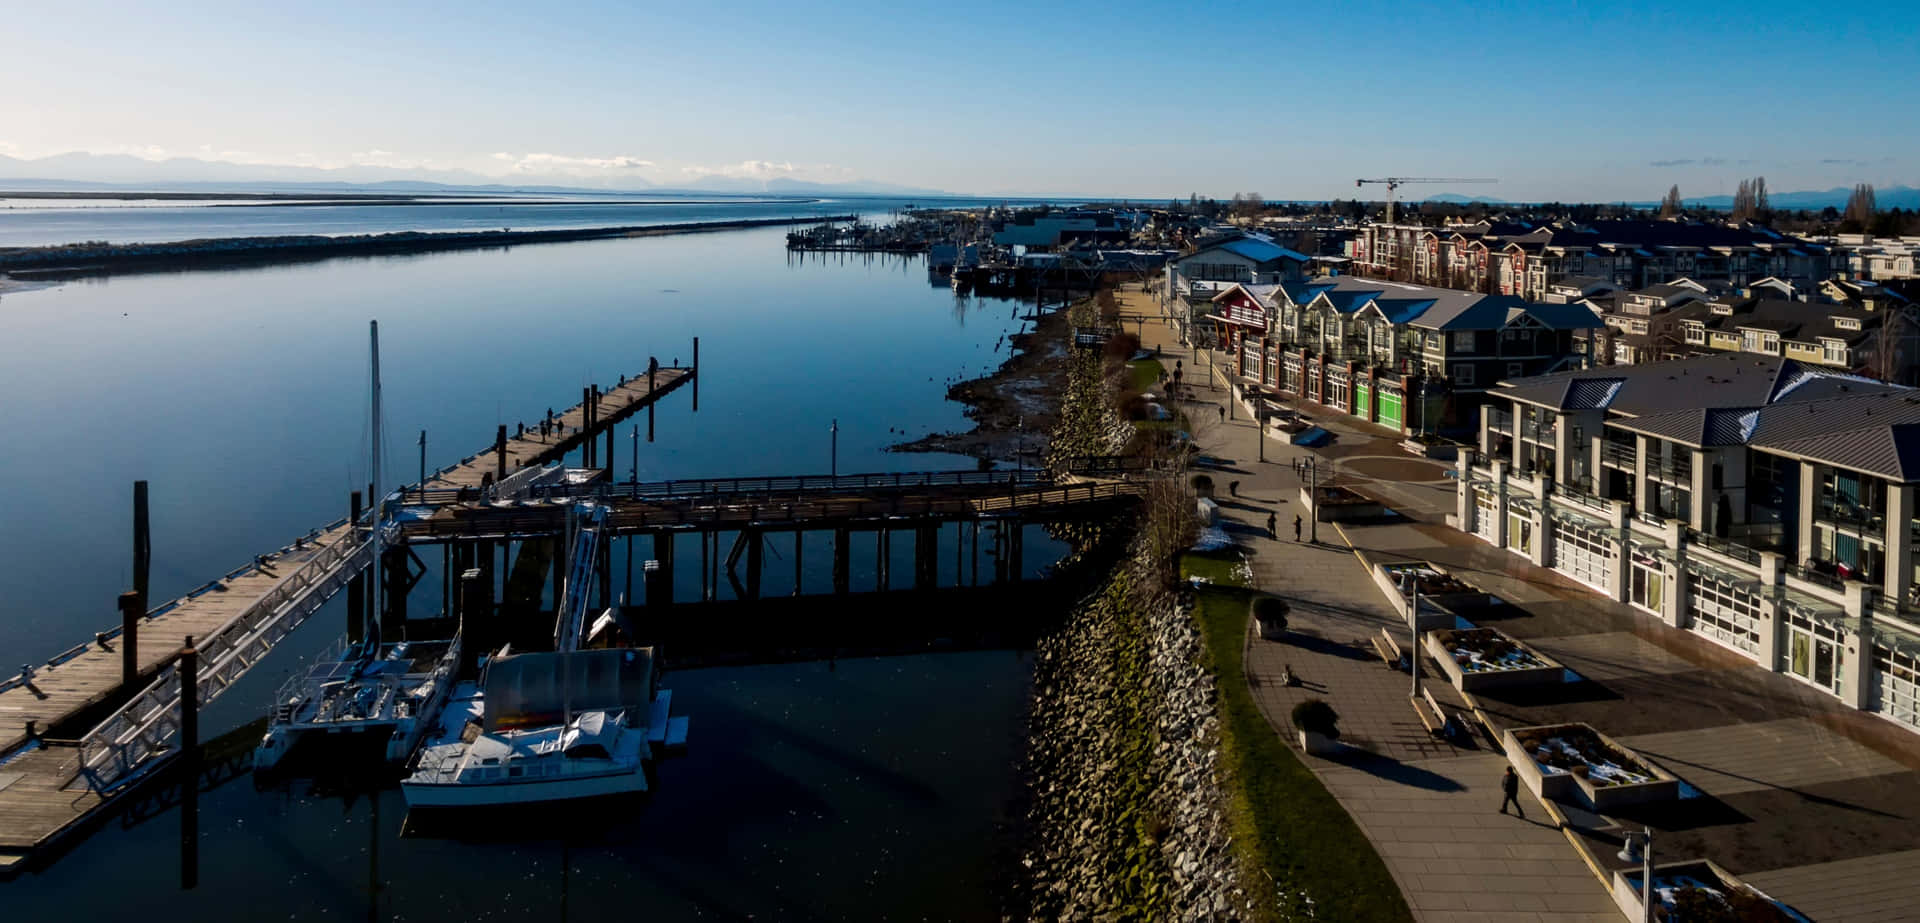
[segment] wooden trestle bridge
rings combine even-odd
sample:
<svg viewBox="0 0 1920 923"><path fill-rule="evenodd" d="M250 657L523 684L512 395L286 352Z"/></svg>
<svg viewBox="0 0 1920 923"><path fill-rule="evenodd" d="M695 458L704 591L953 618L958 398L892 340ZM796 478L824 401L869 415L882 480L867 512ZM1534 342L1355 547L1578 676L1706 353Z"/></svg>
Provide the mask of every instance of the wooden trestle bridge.
<svg viewBox="0 0 1920 923"><path fill-rule="evenodd" d="M890 588L891 541L910 534L915 546L912 587L934 587L941 525L955 523L970 531L976 584L981 530L990 533L993 582L1018 580L1023 524L1097 520L1133 504L1143 487L1111 460L1088 460L1064 477L1034 470L914 473L613 483L614 424L646 409L650 442L654 407L668 393L689 384L698 410L698 340L693 368L651 368L608 389L585 388L580 403L531 428L499 428L491 447L370 504L354 493L349 514L171 601L150 608L145 600L147 549L144 481L135 490L135 590L120 597L121 623L0 684L0 878L47 854L181 755L197 752L197 709L229 687L331 597L346 590L349 634L357 635L374 611L385 625L405 624L408 592L425 572L415 548L443 545L448 583L441 613L497 623L510 583L552 572L558 599L567 506L584 501L605 504L608 536L649 541L644 597L647 610L672 605L676 550L690 535L699 537L701 600L716 600L723 569L738 599L759 598L764 550L774 534L792 534L796 593L800 585L802 533L832 532L832 592L849 593L852 534L872 533L876 546L876 589ZM605 541L597 568L601 605L616 601L610 582L611 541ZM577 448L586 470L555 467ZM382 588L367 579L378 550ZM725 535L734 538L728 555L719 553Z"/></svg>

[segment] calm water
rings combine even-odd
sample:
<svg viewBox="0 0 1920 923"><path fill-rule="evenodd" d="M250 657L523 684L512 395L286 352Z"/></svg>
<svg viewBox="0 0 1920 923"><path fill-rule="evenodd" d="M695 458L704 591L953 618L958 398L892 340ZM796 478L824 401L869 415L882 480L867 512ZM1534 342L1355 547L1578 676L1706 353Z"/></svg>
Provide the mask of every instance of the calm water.
<svg viewBox="0 0 1920 923"><path fill-rule="evenodd" d="M1009 301L955 298L901 260L789 260L778 229L708 235L579 243L216 272L123 276L1 296L0 427L18 435L0 495L0 660L37 661L116 622L111 602L129 581L130 482L152 482L154 597L164 600L345 512L347 492L367 481L367 319L380 319L389 471L418 471L417 432L427 430L427 465L437 467L486 446L494 429L575 402L582 386L690 356L691 337L703 340L699 412L685 389L662 403L655 444L640 443L640 478L825 472L829 421L838 418L840 471L971 467L970 459L882 452L900 438L965 426L959 407L944 401L944 380L997 365L1018 309ZM374 827L370 802L225 786L203 800L205 883L196 893L172 892L177 817L99 833L46 872L0 887L8 907L102 916L137 907L197 918L316 917L366 913L371 845L381 910L415 918L544 916L564 894L575 914L645 911L657 920L754 913L763 918L976 918L987 915L990 834L1009 791L1029 668L1010 652L675 673L676 709L694 716L693 754L663 766L653 803L569 843L545 829L499 841L395 837L404 810L396 792L385 795ZM342 628L344 609L337 599L208 712L209 735L258 715L283 677ZM1028 533L1029 569L1060 551L1034 531ZM808 550L809 585L825 586L825 548ZM415 608L438 608L437 576L414 593ZM775 557L769 559L769 594L791 585ZM615 464L628 472L631 443L623 431ZM856 587L872 568L871 551L855 559Z"/></svg>
<svg viewBox="0 0 1920 923"><path fill-rule="evenodd" d="M491 230L504 227L522 230L645 225L703 221L862 213L882 221L886 212L908 202L925 206L979 204L985 200L936 198L910 200L872 197L797 198L775 200L692 198L682 201L663 197L633 196L622 199L648 199L648 204L609 204L588 200L550 205L518 205L508 202L448 205L243 205L235 207L146 201L0 199L0 246L33 246L97 240L119 243L146 243L216 237L360 234L410 230L425 231Z"/></svg>

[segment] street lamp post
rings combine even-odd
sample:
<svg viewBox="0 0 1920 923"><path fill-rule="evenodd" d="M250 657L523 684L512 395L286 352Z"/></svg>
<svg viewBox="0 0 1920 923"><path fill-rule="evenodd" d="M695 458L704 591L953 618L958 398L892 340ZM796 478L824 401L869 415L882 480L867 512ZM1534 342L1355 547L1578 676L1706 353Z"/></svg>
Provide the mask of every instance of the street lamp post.
<svg viewBox="0 0 1920 923"><path fill-rule="evenodd" d="M1418 610L1419 604L1418 575L1410 572L1405 576L1410 587L1409 610L1410 645L1408 655L1411 678L1411 697L1418 699L1421 693L1421 673L1418 655L1420 644L1420 633L1418 627Z"/></svg>
<svg viewBox="0 0 1920 923"><path fill-rule="evenodd" d="M1641 888L1642 906L1642 923L1654 923L1653 908L1653 896L1654 890L1652 840L1650 828L1644 827L1640 835L1640 847L1635 849L1634 833L1626 832L1623 837L1623 847L1616 856L1624 862L1640 861L1642 868Z"/></svg>
<svg viewBox="0 0 1920 923"><path fill-rule="evenodd" d="M639 437L639 428L637 423L632 428L631 450L632 462L630 477L630 482L637 485L637 468Z"/></svg>

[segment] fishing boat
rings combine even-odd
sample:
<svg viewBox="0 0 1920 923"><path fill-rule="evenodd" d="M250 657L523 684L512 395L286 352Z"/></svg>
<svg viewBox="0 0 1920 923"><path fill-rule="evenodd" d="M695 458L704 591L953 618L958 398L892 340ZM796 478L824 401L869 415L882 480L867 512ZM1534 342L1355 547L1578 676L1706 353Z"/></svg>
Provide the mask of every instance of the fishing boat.
<svg viewBox="0 0 1920 923"><path fill-rule="evenodd" d="M464 807L558 801L643 792L649 787L644 768L658 756L685 747L689 719L671 716L671 691L659 688L651 647L581 649L587 599L607 515L605 506L584 501L569 507L569 568L562 590L552 652L518 653L505 649L488 659L477 682L459 683L433 734L423 743L400 787L412 807ZM617 613L609 608L595 624L617 623Z"/></svg>
<svg viewBox="0 0 1920 923"><path fill-rule="evenodd" d="M349 644L343 637L306 672L293 677L278 691L267 731L254 751L254 771L263 774L287 768L287 757L298 750L316 755L334 746L361 745L382 748L387 763L401 765L435 725L452 692L460 657L461 639L457 636L449 641L408 641L383 645L376 642Z"/></svg>

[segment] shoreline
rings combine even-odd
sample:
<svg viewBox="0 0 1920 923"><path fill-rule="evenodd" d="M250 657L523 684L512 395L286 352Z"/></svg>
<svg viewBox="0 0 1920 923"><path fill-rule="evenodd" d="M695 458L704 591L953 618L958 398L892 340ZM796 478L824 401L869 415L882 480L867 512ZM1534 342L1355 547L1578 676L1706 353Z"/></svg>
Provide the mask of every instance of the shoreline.
<svg viewBox="0 0 1920 923"><path fill-rule="evenodd" d="M398 254L631 237L645 237L854 220L852 215L812 216L563 229L430 232L407 231L334 237L321 235L215 238L148 244L117 244L0 248L0 271L20 281L59 280L112 273L166 270L184 267L251 265L319 260L342 256Z"/></svg>
<svg viewBox="0 0 1920 923"><path fill-rule="evenodd" d="M947 389L946 399L964 405L966 418L974 424L971 430L933 434L889 446L887 451L904 453L927 452L965 455L987 463L1016 463L1021 456L1043 458L1060 418L1060 400L1066 386L1069 319L1066 307L1040 314L1033 330L1008 337L1012 355L990 374L956 383Z"/></svg>

